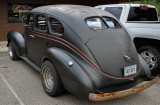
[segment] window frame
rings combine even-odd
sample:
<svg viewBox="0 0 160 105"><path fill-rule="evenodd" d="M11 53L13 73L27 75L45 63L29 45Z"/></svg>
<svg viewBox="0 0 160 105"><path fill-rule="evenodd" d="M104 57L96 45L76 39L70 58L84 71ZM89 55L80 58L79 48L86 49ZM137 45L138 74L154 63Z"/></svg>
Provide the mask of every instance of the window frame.
<svg viewBox="0 0 160 105"><path fill-rule="evenodd" d="M49 16L48 19L48 24L49 32L51 35L62 36L64 35L65 31L65 29L63 23L58 19L52 16ZM58 21L62 26L64 30L64 33L57 33L53 31L50 20L52 18Z"/></svg>
<svg viewBox="0 0 160 105"><path fill-rule="evenodd" d="M28 17L32 15L33 17L33 27L28 29L34 29L35 27L35 20L34 22L35 18L35 15L33 13L29 13L28 15L27 13L27 18L24 26L27 28L29 27L28 20L29 22L28 18L30 18Z"/></svg>
<svg viewBox="0 0 160 105"><path fill-rule="evenodd" d="M117 29L115 30L119 29L122 29L123 28L121 24L115 19L111 17L105 16L100 16L102 17L98 16L91 16L93 17L88 17L84 19L84 21L89 28L90 29L94 31L101 31L109 29ZM89 18L97 18L101 19L101 20L105 25L107 28L106 29L98 30L94 30L90 28L86 21L87 19L91 19ZM103 18L108 18L115 21L119 26L121 28L110 28Z"/></svg>
<svg viewBox="0 0 160 105"><path fill-rule="evenodd" d="M47 33L49 29L48 24L48 18L46 14L40 13L35 13L35 14L34 18L35 17L34 21L35 25L34 23L34 28L35 30L40 32ZM38 21L37 16L39 15L43 15L46 19L46 25L47 29L45 30L38 29L37 26L38 22L37 24Z"/></svg>
<svg viewBox="0 0 160 105"><path fill-rule="evenodd" d="M102 20L103 19L105 23L106 24L107 24L108 28L109 29L122 29L122 27L120 23L115 19L107 16L102 16ZM113 21L116 22L119 28L113 28L109 27L109 26L106 22L106 20L105 22L104 18L109 18L107 19L113 20L112 23Z"/></svg>

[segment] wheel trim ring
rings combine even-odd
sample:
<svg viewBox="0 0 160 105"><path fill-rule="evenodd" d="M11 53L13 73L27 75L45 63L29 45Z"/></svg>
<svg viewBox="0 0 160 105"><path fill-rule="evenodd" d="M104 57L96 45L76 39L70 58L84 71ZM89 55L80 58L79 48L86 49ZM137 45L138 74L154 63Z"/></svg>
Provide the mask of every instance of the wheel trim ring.
<svg viewBox="0 0 160 105"><path fill-rule="evenodd" d="M12 59L13 55L13 54L11 46L9 46L9 55Z"/></svg>
<svg viewBox="0 0 160 105"><path fill-rule="evenodd" d="M53 89L54 84L53 79L53 75L52 77L51 71L46 65L43 69L43 75L42 73L45 85L49 91L52 91Z"/></svg>
<svg viewBox="0 0 160 105"><path fill-rule="evenodd" d="M143 59L148 63L146 64L150 64L149 65L150 70L154 70L152 69L156 68L157 64L157 58L153 52L149 50L148 51L144 51L139 54L143 57L141 58L145 58ZM146 53L148 53L148 56L146 56ZM153 60L154 58L154 62ZM151 60L152 60L152 61L151 62Z"/></svg>
<svg viewBox="0 0 160 105"><path fill-rule="evenodd" d="M10 49L9 52L10 57L14 56L13 55L12 51Z"/></svg>

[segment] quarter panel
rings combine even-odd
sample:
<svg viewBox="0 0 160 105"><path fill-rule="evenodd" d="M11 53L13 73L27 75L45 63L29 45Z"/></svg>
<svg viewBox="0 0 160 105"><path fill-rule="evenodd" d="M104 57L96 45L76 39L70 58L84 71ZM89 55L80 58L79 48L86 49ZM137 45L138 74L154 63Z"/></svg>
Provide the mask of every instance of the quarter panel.
<svg viewBox="0 0 160 105"><path fill-rule="evenodd" d="M139 74L135 77L133 79L135 80L133 81L132 82L130 78L124 79L118 79L109 77L105 75L97 70L92 66L86 62L82 59L80 59L77 57L61 49L55 48L52 47L47 50L45 56L43 57L45 61L46 60L51 60L57 71L66 90L82 98L88 99L89 92L90 93L108 92L112 92L130 88L143 81L142 80L140 77L144 76L141 74L144 73L143 68L144 67L139 68L141 69ZM69 66L69 61L71 61L73 62L73 66Z"/></svg>
<svg viewBox="0 0 160 105"><path fill-rule="evenodd" d="M51 60L51 61L55 67L59 75L64 86L66 90L76 95L81 97L82 98L88 98L88 94L92 92L92 93L94 92L93 87L93 81L91 77L86 73L85 69L84 69L71 57L64 51L60 49L51 47L47 50L45 56L43 58L47 60ZM73 65L71 66L70 67L69 62L73 62Z"/></svg>

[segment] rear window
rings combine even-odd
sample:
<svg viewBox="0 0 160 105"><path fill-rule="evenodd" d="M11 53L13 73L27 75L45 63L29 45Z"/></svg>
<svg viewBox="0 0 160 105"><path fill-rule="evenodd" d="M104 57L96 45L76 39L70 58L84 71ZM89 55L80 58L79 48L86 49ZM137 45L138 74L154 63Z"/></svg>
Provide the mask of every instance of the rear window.
<svg viewBox="0 0 160 105"><path fill-rule="evenodd" d="M105 11L109 12L113 15L118 19L120 19L121 14L123 9L122 7L107 7L106 6Z"/></svg>
<svg viewBox="0 0 160 105"><path fill-rule="evenodd" d="M60 34L64 34L64 30L63 26L58 20L54 18L50 18L51 31L54 33Z"/></svg>
<svg viewBox="0 0 160 105"><path fill-rule="evenodd" d="M105 17L103 17L104 20L108 26L110 28L114 29L121 28L121 27L117 21L111 18Z"/></svg>
<svg viewBox="0 0 160 105"><path fill-rule="evenodd" d="M85 20L87 24L90 28L90 29L95 30L103 30L108 28L113 29L121 28L121 27L117 21L111 18L105 17L101 17L103 18L89 18Z"/></svg>
<svg viewBox="0 0 160 105"><path fill-rule="evenodd" d="M87 25L91 28L89 29L96 30L103 30L107 28L107 27L104 23L100 18L88 18L90 19L86 19L86 21Z"/></svg>
<svg viewBox="0 0 160 105"><path fill-rule="evenodd" d="M155 8L141 7L131 7L130 10L128 17L128 21L158 21L157 12Z"/></svg>

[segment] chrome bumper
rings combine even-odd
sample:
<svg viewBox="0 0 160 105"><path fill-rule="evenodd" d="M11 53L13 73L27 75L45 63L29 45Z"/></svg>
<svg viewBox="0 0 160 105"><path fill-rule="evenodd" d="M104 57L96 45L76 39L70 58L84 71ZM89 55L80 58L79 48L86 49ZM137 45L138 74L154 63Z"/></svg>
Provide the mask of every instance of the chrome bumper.
<svg viewBox="0 0 160 105"><path fill-rule="evenodd" d="M120 91L114 92L109 93L99 94L90 93L89 95L89 99L92 101L101 101L108 100L112 99L125 97L133 94L138 93L142 91L156 83L158 80L158 76L153 79L149 81L145 81L132 88Z"/></svg>

